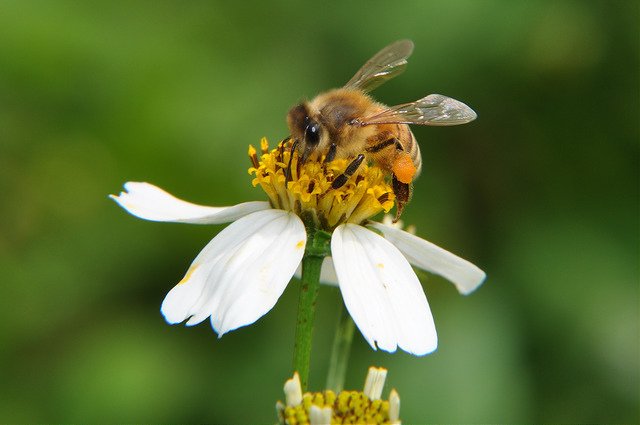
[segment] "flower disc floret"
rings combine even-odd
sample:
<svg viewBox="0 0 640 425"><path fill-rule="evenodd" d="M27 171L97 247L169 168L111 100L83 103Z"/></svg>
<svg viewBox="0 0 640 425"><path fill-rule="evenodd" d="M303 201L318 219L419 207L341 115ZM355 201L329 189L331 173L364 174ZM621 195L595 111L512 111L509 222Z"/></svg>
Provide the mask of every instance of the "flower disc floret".
<svg viewBox="0 0 640 425"><path fill-rule="evenodd" d="M335 159L327 163L325 155L321 155L317 160L309 160L302 164L296 150L292 149L291 142L287 140L280 142L275 149L270 149L267 141L264 137L261 141L261 154L259 158L256 148L250 145L248 153L253 165L248 172L256 177L252 181L254 187L259 185L268 196L272 207L293 212L302 217L310 217L318 227L330 231L342 223L352 223L359 224L382 211L389 212L394 205L395 197L392 189L386 180L384 171L374 165L361 164L353 175L348 178L345 184L337 188L332 186L335 179L345 172L351 161L347 159Z"/></svg>
<svg viewBox="0 0 640 425"><path fill-rule="evenodd" d="M368 390L366 383L364 391L342 391L337 394L331 390L301 393L299 377L297 373L285 383L286 402L279 401L276 406L280 424L288 425L345 424L397 425L401 423L399 417L400 401L398 393L394 389L390 392L388 400L382 400L380 396L386 375L386 369L371 367L366 380L369 381L372 375L381 375L376 385L375 394Z"/></svg>

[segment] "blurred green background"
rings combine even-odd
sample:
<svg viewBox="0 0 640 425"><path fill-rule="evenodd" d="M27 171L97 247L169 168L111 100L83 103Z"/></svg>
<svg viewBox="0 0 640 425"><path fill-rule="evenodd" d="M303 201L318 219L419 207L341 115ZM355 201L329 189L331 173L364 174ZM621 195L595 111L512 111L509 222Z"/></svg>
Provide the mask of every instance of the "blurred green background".
<svg viewBox="0 0 640 425"><path fill-rule="evenodd" d="M283 398L282 385L290 373L298 285L292 283L273 311L253 325L217 339L207 322L193 328L167 325L158 311L164 295L181 277L199 250L223 227L151 223L129 216L106 197L128 180L152 182L185 199L213 206L266 198L250 185L246 148L264 135L275 141L286 135L285 113L301 99L344 83L373 53L394 40L410 37L417 45L406 73L374 92L377 99L390 104L406 102L430 93L442 93L469 103L480 115L473 124L452 128L415 128L423 152L424 169L403 219L417 226L418 234L478 264L489 274L486 284L470 297L462 297L443 279L432 277L424 282L441 341L437 353L422 358L372 351L357 332L346 387L360 388L369 364L390 368L386 392L393 386L401 393L403 422L590 422L633 423L639 421L638 175L639 155L639 6L634 1L503 1L298 3L294 2L100 1L0 1L0 267L3 277L0 296L0 422L145 422L274 423L274 401ZM340 294L335 289L323 288L319 302L311 381L312 389L322 389Z"/></svg>

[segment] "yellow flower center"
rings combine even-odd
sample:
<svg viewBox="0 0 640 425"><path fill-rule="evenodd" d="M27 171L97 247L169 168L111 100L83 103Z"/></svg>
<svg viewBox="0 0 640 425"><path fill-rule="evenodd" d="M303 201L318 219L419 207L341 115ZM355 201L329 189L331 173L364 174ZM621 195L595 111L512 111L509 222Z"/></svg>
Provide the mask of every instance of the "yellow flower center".
<svg viewBox="0 0 640 425"><path fill-rule="evenodd" d="M302 165L297 151L291 149L291 142L287 140L280 142L275 149L269 150L268 141L264 138L260 142L261 153L259 157L256 149L250 145L248 153L253 165L248 171L255 176L252 183L254 187L260 185L270 199L272 207L294 212L298 215L312 218L318 226L326 230L331 230L340 224L347 222L359 224L382 211L389 212L394 205L395 197L392 189L385 179L385 173L375 165L361 164L342 186L335 188L331 185L337 177L343 174L351 162L351 159L336 159L326 163L324 154L316 161L309 160Z"/></svg>
<svg viewBox="0 0 640 425"><path fill-rule="evenodd" d="M337 396L331 389L322 392L306 393L302 396L302 402L298 405L285 407L281 402L280 407L281 422L287 425L297 424L299 425L310 424L310 414L311 406L322 408L328 407L332 409L331 424L392 424L390 417L390 402L386 400L371 400L361 391L341 391Z"/></svg>

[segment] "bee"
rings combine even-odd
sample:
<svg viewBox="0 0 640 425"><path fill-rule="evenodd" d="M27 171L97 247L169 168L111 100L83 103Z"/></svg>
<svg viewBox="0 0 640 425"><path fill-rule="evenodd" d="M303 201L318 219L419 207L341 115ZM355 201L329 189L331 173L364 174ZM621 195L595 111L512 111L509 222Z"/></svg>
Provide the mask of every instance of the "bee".
<svg viewBox="0 0 640 425"><path fill-rule="evenodd" d="M354 174L365 158L391 175L392 187L397 200L396 221L400 216L404 207L411 197L413 180L419 175L422 163L419 146L409 124L440 126L464 124L473 120L478 116L471 108L461 102L439 94L432 94L413 102L389 107L372 99L368 93L405 70L408 59L415 45L409 40L400 40L385 47L364 64L344 86L318 95L310 101L304 101L289 110L287 120L294 148L299 152L301 163L325 153L327 162L337 158L354 158L342 175L336 177L332 183L333 188L338 188L345 184L350 176Z"/></svg>

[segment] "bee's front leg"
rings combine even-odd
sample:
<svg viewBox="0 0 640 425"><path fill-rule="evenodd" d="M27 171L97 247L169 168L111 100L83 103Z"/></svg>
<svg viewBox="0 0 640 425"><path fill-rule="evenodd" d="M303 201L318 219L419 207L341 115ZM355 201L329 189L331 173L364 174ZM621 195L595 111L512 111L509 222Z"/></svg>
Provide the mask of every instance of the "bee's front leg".
<svg viewBox="0 0 640 425"><path fill-rule="evenodd" d="M327 153L323 162L326 164L333 161L335 158L337 151L337 145L334 143L332 143Z"/></svg>
<svg viewBox="0 0 640 425"><path fill-rule="evenodd" d="M343 186L348 180L357 170L359 168L365 157L365 154L359 154L346 168L344 172L335 178L332 183L332 188L337 189Z"/></svg>

